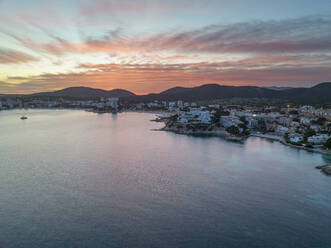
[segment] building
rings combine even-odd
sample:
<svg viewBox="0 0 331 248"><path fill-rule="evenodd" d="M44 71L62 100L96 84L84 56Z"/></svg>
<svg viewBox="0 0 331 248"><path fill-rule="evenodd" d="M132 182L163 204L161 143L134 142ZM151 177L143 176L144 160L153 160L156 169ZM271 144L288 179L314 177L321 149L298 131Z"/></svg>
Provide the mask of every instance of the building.
<svg viewBox="0 0 331 248"><path fill-rule="evenodd" d="M277 126L277 128L275 130L275 135L280 136L284 136L289 130L287 127L281 126Z"/></svg>
<svg viewBox="0 0 331 248"><path fill-rule="evenodd" d="M177 103L178 108L183 108L184 104L183 106L183 101L182 100L178 100Z"/></svg>
<svg viewBox="0 0 331 248"><path fill-rule="evenodd" d="M291 123L291 119L286 117L280 117L277 121L278 123L286 127L290 127Z"/></svg>
<svg viewBox="0 0 331 248"><path fill-rule="evenodd" d="M304 125L310 125L311 123L311 119L310 118L302 117L300 119L300 123Z"/></svg>
<svg viewBox="0 0 331 248"><path fill-rule="evenodd" d="M295 133L290 133L289 136L289 140L294 143L299 143L303 141L303 136L301 134Z"/></svg>
<svg viewBox="0 0 331 248"><path fill-rule="evenodd" d="M240 117L234 116L221 116L220 119L220 124L224 127L226 128L232 126L237 126L242 123L239 118Z"/></svg>
<svg viewBox="0 0 331 248"><path fill-rule="evenodd" d="M329 138L330 136L327 134L321 134L319 135L315 135L308 138L308 142L314 144L318 145L321 144L325 143Z"/></svg>
<svg viewBox="0 0 331 248"><path fill-rule="evenodd" d="M200 120L202 124L209 124L211 123L211 119L210 112L208 111L201 111L200 116Z"/></svg>
<svg viewBox="0 0 331 248"><path fill-rule="evenodd" d="M184 124L190 123L193 124L210 124L211 122L211 116L209 111L202 111L198 109L192 109L188 112L184 112L179 115L178 122Z"/></svg>
<svg viewBox="0 0 331 248"><path fill-rule="evenodd" d="M168 105L170 110L174 109L176 106L176 102L172 102L174 101L168 103L170 104Z"/></svg>
<svg viewBox="0 0 331 248"><path fill-rule="evenodd" d="M256 118L252 117L247 117L246 120L248 122L247 124L247 128L252 129L257 128L259 124L258 120Z"/></svg>
<svg viewBox="0 0 331 248"><path fill-rule="evenodd" d="M108 102L107 106L109 106L114 109L117 110L118 108L118 104L119 98L115 97L110 97L112 98L108 98Z"/></svg>

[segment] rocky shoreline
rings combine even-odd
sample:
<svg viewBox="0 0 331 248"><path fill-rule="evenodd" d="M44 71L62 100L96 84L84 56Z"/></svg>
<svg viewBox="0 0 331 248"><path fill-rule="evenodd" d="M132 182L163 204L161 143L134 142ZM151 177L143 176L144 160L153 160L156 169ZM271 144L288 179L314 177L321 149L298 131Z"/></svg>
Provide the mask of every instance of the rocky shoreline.
<svg viewBox="0 0 331 248"><path fill-rule="evenodd" d="M256 137L277 141L287 146L312 152L321 153L319 154L327 155L331 156L331 151L323 150L320 148L310 148L302 146L298 146L288 143L281 137L273 135L252 133L252 134L247 135L243 136L238 136L232 135L228 133L223 129L214 130L210 131L196 130L197 131L192 130L180 129L172 127L168 127L166 126L157 130L162 131L169 131L177 134L203 136L217 137L221 137L227 140L232 141L242 142L246 140L247 138L252 137Z"/></svg>
<svg viewBox="0 0 331 248"><path fill-rule="evenodd" d="M279 136L276 136L272 134L253 133L246 135L234 135L229 133L224 129L214 126L210 129L205 130L197 129L199 130L188 129L184 127L180 128L173 126L168 125L167 120L168 122L168 116L159 116L155 119L151 121L164 122L165 126L157 131L167 131L172 132L177 134L198 136L221 137L229 141L244 142L247 138L252 137L256 137L263 138L279 142L287 146L312 152L320 153L321 154L331 156L331 151L318 148L311 148L303 146L299 146L286 142L284 138Z"/></svg>
<svg viewBox="0 0 331 248"><path fill-rule="evenodd" d="M167 131L172 132L177 134L188 135L197 136L216 137L220 137L230 141L242 142L250 136L235 136L228 133L224 130L223 129L211 130L212 131L204 130L191 130L181 129L170 127L165 126L165 127L158 129L158 131Z"/></svg>
<svg viewBox="0 0 331 248"><path fill-rule="evenodd" d="M318 169L323 173L328 176L331 176L331 165L324 165L320 166L317 166L314 168Z"/></svg>

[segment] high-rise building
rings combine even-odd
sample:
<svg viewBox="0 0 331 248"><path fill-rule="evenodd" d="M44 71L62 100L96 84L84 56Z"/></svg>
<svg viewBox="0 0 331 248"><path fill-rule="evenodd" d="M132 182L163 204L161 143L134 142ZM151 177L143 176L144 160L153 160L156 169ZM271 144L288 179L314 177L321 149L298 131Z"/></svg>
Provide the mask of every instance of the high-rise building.
<svg viewBox="0 0 331 248"><path fill-rule="evenodd" d="M112 98L108 98L108 102L110 106L111 107L116 110L118 109L118 104L119 98L115 97L110 97Z"/></svg>

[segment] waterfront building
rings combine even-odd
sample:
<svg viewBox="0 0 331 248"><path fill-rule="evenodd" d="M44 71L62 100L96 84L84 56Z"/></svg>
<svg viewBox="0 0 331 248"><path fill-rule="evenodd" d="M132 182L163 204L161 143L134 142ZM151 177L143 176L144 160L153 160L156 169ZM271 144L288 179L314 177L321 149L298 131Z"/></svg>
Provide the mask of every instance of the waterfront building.
<svg viewBox="0 0 331 248"><path fill-rule="evenodd" d="M322 134L318 135L315 135L308 138L308 142L314 144L322 144L326 142L329 138L330 136L327 134Z"/></svg>
<svg viewBox="0 0 331 248"><path fill-rule="evenodd" d="M192 109L188 112L183 112L179 115L178 120L178 122L184 124L188 123L195 124L210 124L211 122L211 116L209 111L203 111L199 109Z"/></svg>
<svg viewBox="0 0 331 248"><path fill-rule="evenodd" d="M275 135L280 136L284 136L289 130L289 128L282 126L279 125L275 130Z"/></svg>
<svg viewBox="0 0 331 248"><path fill-rule="evenodd" d="M289 136L289 140L294 143L299 143L303 141L303 136L301 134L295 133L290 133Z"/></svg>
<svg viewBox="0 0 331 248"><path fill-rule="evenodd" d="M239 118L240 117L234 116L221 116L220 119L220 124L224 127L226 128L232 126L237 126L242 123Z"/></svg>
<svg viewBox="0 0 331 248"><path fill-rule="evenodd" d="M248 123L247 122L247 127L248 129L252 129L257 128L259 124L258 119L257 119L253 117L247 117L246 120Z"/></svg>
<svg viewBox="0 0 331 248"><path fill-rule="evenodd" d="M116 110L118 109L118 104L119 98L115 97L110 97L112 98L108 98L108 103L111 105L109 106Z"/></svg>

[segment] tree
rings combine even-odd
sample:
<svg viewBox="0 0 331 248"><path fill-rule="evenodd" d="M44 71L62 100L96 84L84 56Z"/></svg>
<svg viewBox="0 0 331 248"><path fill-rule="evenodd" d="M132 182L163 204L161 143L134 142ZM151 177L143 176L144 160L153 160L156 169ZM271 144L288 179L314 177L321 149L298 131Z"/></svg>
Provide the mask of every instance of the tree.
<svg viewBox="0 0 331 248"><path fill-rule="evenodd" d="M249 131L247 127L248 123L248 122L245 117L246 116L242 116L241 118L240 116L240 120L242 123L238 125L240 129L241 127L243 130L243 134L248 135L249 135L250 132Z"/></svg>
<svg viewBox="0 0 331 248"><path fill-rule="evenodd" d="M179 117L178 114L176 114L174 115L169 117L169 120L172 121L177 121L178 117Z"/></svg>
<svg viewBox="0 0 331 248"><path fill-rule="evenodd" d="M267 127L265 122L264 121L264 120L259 119L258 122L258 130L265 133L266 131L267 133Z"/></svg>
<svg viewBox="0 0 331 248"><path fill-rule="evenodd" d="M214 114L212 118L212 123L219 123L222 112L222 111L218 109Z"/></svg>
<svg viewBox="0 0 331 248"><path fill-rule="evenodd" d="M331 138L330 138L325 142L324 147L326 149L331 149Z"/></svg>
<svg viewBox="0 0 331 248"><path fill-rule="evenodd" d="M304 142L307 142L308 137L314 136L316 133L314 130L309 127L308 127L305 132L304 135Z"/></svg>
<svg viewBox="0 0 331 248"><path fill-rule="evenodd" d="M226 129L227 132L234 135L239 135L240 131L239 133L239 128L236 126L233 125L227 128Z"/></svg>
<svg viewBox="0 0 331 248"><path fill-rule="evenodd" d="M230 112L226 111L222 111L220 112L221 116L229 116L230 114Z"/></svg>
<svg viewBox="0 0 331 248"><path fill-rule="evenodd" d="M328 133L330 133L331 135L331 123L328 123L327 127L328 131Z"/></svg>
<svg viewBox="0 0 331 248"><path fill-rule="evenodd" d="M290 141L289 137L289 133L287 131L284 136L285 141L288 143Z"/></svg>
<svg viewBox="0 0 331 248"><path fill-rule="evenodd" d="M320 117L315 121L313 122L316 123L318 125L319 125L323 126L326 121L326 118L322 117Z"/></svg>
<svg viewBox="0 0 331 248"><path fill-rule="evenodd" d="M298 115L298 111L294 110L291 110L289 113L292 115Z"/></svg>
<svg viewBox="0 0 331 248"><path fill-rule="evenodd" d="M240 121L244 123L244 125L247 125L248 123L248 121L247 121L245 116L241 116L240 119Z"/></svg>

